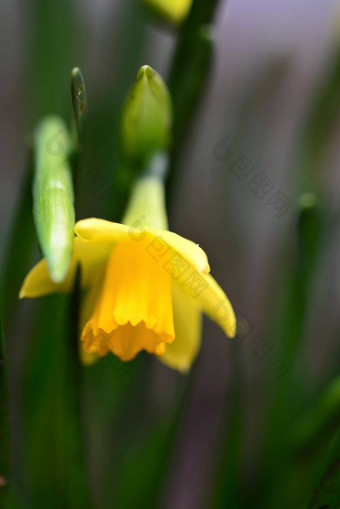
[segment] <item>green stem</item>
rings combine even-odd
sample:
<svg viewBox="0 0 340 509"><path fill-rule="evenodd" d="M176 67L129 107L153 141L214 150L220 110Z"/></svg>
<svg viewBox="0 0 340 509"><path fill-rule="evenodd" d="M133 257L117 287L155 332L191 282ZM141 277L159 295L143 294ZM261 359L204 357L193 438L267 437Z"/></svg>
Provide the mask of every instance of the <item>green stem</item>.
<svg viewBox="0 0 340 509"><path fill-rule="evenodd" d="M67 481L68 485L67 496L70 507L74 507L91 508L92 506L87 478L85 457L81 405L82 385L82 369L79 357L79 314L81 294L80 289L80 270L77 271L76 282L68 310L67 322L69 323L68 334L66 340L66 378L65 383L68 388L66 402L67 406L65 414L65 425L66 439L65 443L66 451Z"/></svg>
<svg viewBox="0 0 340 509"><path fill-rule="evenodd" d="M219 0L195 0L188 18L182 25L171 65L168 82L174 108L174 124L173 128L174 138L174 150L172 156L171 170L169 174L168 189L170 193L175 179L177 156L186 136L187 129L202 95L203 89L208 77L212 60L213 36L210 24Z"/></svg>
<svg viewBox="0 0 340 509"><path fill-rule="evenodd" d="M213 37L211 28L207 25L194 25L186 31L181 32L174 56L169 78L169 88L172 98L174 110L174 124L173 128L174 136L174 146L176 151L181 147L185 138L186 131L202 95L203 89L208 77L212 59Z"/></svg>

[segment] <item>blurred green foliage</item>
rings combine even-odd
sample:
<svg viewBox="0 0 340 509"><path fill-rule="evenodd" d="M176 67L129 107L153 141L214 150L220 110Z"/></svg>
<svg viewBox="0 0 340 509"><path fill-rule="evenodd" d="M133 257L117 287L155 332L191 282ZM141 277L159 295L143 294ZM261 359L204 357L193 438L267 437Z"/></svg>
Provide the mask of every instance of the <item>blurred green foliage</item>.
<svg viewBox="0 0 340 509"><path fill-rule="evenodd" d="M4 499L8 493L9 460L9 412L8 389L7 356L5 350L5 343L3 335L3 328L1 316L0 317L0 497Z"/></svg>

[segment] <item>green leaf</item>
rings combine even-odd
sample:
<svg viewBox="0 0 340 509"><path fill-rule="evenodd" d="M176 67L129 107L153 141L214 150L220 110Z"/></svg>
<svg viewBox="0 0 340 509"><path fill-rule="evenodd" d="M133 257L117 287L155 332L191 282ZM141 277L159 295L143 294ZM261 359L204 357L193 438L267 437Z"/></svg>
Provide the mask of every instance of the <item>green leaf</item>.
<svg viewBox="0 0 340 509"><path fill-rule="evenodd" d="M29 166L24 176L18 198L18 203L10 233L8 246L1 276L0 292L1 306L6 328L10 325L16 307L18 303L18 298L21 285L28 270L35 242L35 235L32 214L32 195L31 191L32 175L31 167Z"/></svg>
<svg viewBox="0 0 340 509"><path fill-rule="evenodd" d="M174 431L172 419L165 420L160 420L150 431L149 435L145 437L143 441L133 447L127 452L119 474L119 482L115 496L115 500L118 508L133 509L137 507L156 508L160 497L170 454L174 445Z"/></svg>
<svg viewBox="0 0 340 509"><path fill-rule="evenodd" d="M224 413L219 441L219 460L218 467L212 489L212 500L210 504L211 509L228 508L238 508L240 505L240 500L244 500L245 495L242 491L241 486L241 474L245 435L245 422L243 408L241 383L239 375L242 369L241 354L242 345L240 341L241 335L231 346L231 372L230 385L225 402Z"/></svg>
<svg viewBox="0 0 340 509"><path fill-rule="evenodd" d="M86 396L84 403L85 424L88 464L88 468L95 500L98 507L109 507L113 505L112 501L122 462L122 455L126 450L129 444L128 436L131 426L136 434L136 420L130 418L130 410L137 406L142 396L143 381L145 376L145 358L141 355L129 362L123 362L111 353L94 364L84 369L84 392Z"/></svg>
<svg viewBox="0 0 340 509"><path fill-rule="evenodd" d="M149 426L146 429L140 424L137 429L135 425L125 432L124 441L124 448L119 451L119 466L111 472L110 492L114 491L115 503L116 508L132 509L136 507L145 507L150 509L160 507L160 503L165 480L174 448L178 429L181 419L184 406L190 385L188 378L183 378L177 388L176 395L172 402L171 409L164 415L153 416ZM135 408L131 408L129 413L124 413L124 423L126 428L126 422L141 423L146 419L146 403L135 404ZM146 386L138 391L139 400L143 401L145 394ZM109 494L106 502L109 502Z"/></svg>
<svg viewBox="0 0 340 509"><path fill-rule="evenodd" d="M329 461L318 486L314 491L311 501L308 506L308 509L338 509L340 506L340 435L334 446L330 461Z"/></svg>
<svg viewBox="0 0 340 509"><path fill-rule="evenodd" d="M222 448L221 461L216 479L216 484L214 492L214 496L211 507L215 509L228 507L230 509L238 507L240 492L240 475L242 455L243 445L242 438L244 434L244 423L242 420L242 412L240 407L232 401L228 408L230 411L229 418L227 422L227 430L225 434L225 439Z"/></svg>
<svg viewBox="0 0 340 509"><path fill-rule="evenodd" d="M28 95L30 99L27 104L30 118L33 123L52 112L58 115L67 115L69 108L66 89L69 78L69 69L73 67L74 63L78 58L79 52L78 37L81 24L76 4L67 0L31 0L30 5L30 20L33 37L31 38L30 53L30 72L27 73Z"/></svg>
<svg viewBox="0 0 340 509"><path fill-rule="evenodd" d="M49 507L53 508L68 507L91 507L83 453L80 399L80 368L78 359L76 359L77 339L75 332L77 327L76 296L53 295L42 300L35 327L30 354L27 360L27 368L24 380L24 407L27 471L29 478L31 507Z"/></svg>
<svg viewBox="0 0 340 509"><path fill-rule="evenodd" d="M299 374L301 348L307 316L313 292L314 275L323 240L323 211L316 196L308 193L299 200L299 210L295 221L296 229L292 238L296 246L288 265L283 271L281 285L284 289L272 337L275 352L267 370L267 397L268 407L259 461L259 475L257 491L259 496L266 499L261 501L262 508L275 507L295 506L305 493L306 487L313 477L316 459L305 469L300 461L294 462L290 454L288 431L300 416L300 408L306 399L302 386L296 378ZM299 485L293 485L293 473L301 478ZM286 486L283 494L280 494L279 487L282 483ZM326 446L320 450L320 458ZM304 474L299 473L304 468Z"/></svg>
<svg viewBox="0 0 340 509"><path fill-rule="evenodd" d="M326 387L313 405L299 420L294 426L291 434L290 443L290 447L293 455L303 455L304 457L315 454L317 449L322 448L325 443L340 429L340 376L338 376Z"/></svg>
<svg viewBox="0 0 340 509"><path fill-rule="evenodd" d="M272 425L277 427L277 433L282 426L282 419L290 420L290 414L289 407L294 398L290 398L288 394L292 387L293 368L296 364L300 351L306 317L312 293L313 278L323 239L323 212L315 195L309 193L302 196L299 202L299 211L296 220L296 232L295 239L297 243L297 250L289 268L289 274L286 278L287 284L285 300L277 320L280 325L275 338L275 346L280 353L280 357L287 368L281 377L277 372L277 366L274 362L270 374L275 380L271 385L273 409L271 409ZM276 444L281 443L275 439Z"/></svg>
<svg viewBox="0 0 340 509"><path fill-rule="evenodd" d="M0 317L0 498L4 501L8 490L9 462L9 411L8 388L7 365L5 346L1 316Z"/></svg>

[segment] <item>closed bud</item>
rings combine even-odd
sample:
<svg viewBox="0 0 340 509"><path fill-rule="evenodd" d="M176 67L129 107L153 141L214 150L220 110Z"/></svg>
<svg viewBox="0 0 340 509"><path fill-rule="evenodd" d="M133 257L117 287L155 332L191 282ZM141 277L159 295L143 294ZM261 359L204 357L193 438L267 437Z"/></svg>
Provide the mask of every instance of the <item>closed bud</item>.
<svg viewBox="0 0 340 509"><path fill-rule="evenodd" d="M192 0L143 0L143 3L155 14L165 20L171 23L176 24L180 24L187 16L190 10L192 4Z"/></svg>
<svg viewBox="0 0 340 509"><path fill-rule="evenodd" d="M70 136L64 122L58 117L47 117L40 123L35 133L35 168L33 188L33 206L34 220L41 250L46 258L51 279L57 283L63 281L67 274L72 254L74 235L73 229L75 219L73 189L70 165L68 159L71 148Z"/></svg>
<svg viewBox="0 0 340 509"><path fill-rule="evenodd" d="M139 70L134 84L128 94L124 107L122 116L121 131L122 145L125 156L132 162L145 165L156 152L168 150L170 145L172 120L172 108L170 95L164 82L160 76L150 67L146 65Z"/></svg>

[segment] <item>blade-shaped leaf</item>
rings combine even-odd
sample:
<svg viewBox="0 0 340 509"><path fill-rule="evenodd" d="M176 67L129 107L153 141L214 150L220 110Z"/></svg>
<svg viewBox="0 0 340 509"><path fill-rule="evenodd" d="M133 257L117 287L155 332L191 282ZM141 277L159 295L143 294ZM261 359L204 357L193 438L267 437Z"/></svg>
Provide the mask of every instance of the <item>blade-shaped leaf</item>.
<svg viewBox="0 0 340 509"><path fill-rule="evenodd" d="M27 450L27 469L30 478L31 492L31 502L35 508L44 505L52 508L67 507L91 507L85 469L82 441L82 430L80 414L79 363L75 360L76 340L75 334L77 315L75 308L75 298L58 295L54 295L43 300L39 311L25 378L25 422Z"/></svg>
<svg viewBox="0 0 340 509"><path fill-rule="evenodd" d="M8 390L7 367L7 363L2 323L1 316L0 317L0 497L3 501L8 488L9 462L9 409Z"/></svg>

